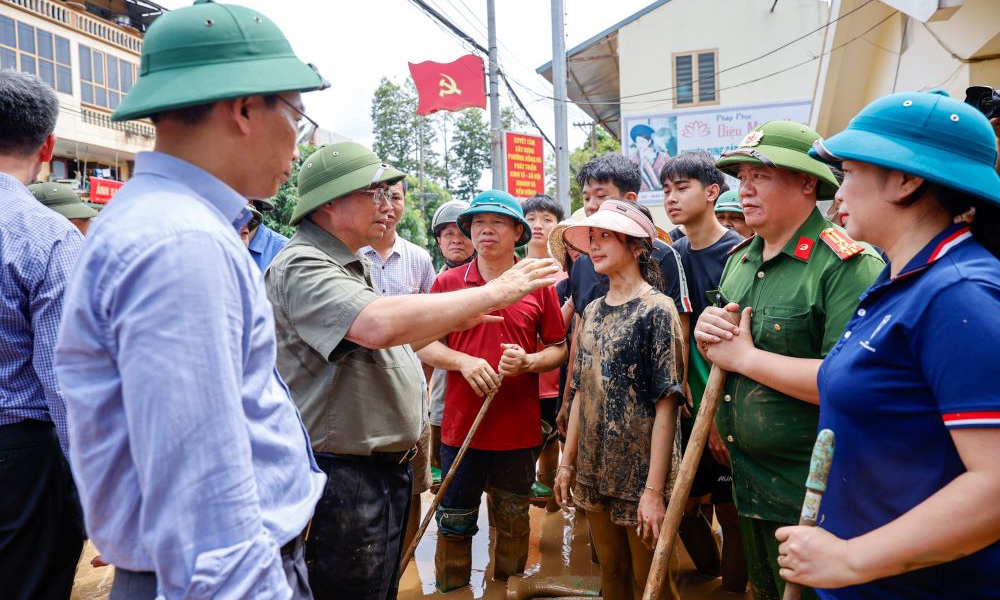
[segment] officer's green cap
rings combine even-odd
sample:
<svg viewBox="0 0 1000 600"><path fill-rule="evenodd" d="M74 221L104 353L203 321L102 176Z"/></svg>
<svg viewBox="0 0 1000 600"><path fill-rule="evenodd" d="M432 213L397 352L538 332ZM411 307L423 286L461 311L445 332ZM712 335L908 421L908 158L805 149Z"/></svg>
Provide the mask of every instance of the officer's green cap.
<svg viewBox="0 0 1000 600"><path fill-rule="evenodd" d="M353 142L341 142L322 147L306 159L298 174L298 187L299 199L289 223L295 225L311 212L328 202L381 183L394 184L406 177L404 173L385 163L373 152L360 144Z"/></svg>
<svg viewBox="0 0 1000 600"><path fill-rule="evenodd" d="M58 183L37 183L28 186L29 191L43 204L68 219L87 219L96 217L98 212L84 203L74 190L66 185Z"/></svg>
<svg viewBox="0 0 1000 600"><path fill-rule="evenodd" d="M737 213L742 214L743 212L741 205L739 201L737 191L733 190L728 190L719 196L715 203L714 212L717 213Z"/></svg>
<svg viewBox="0 0 1000 600"><path fill-rule="evenodd" d="M164 13L153 22L144 39L141 55L140 76L112 116L113 121L136 119L167 110L217 102L222 100L290 91L308 91L321 89L328 85L314 69L297 58L284 35L272 21L260 13L242 6L216 3L211 0L198 0L195 5Z"/></svg>
<svg viewBox="0 0 1000 600"><path fill-rule="evenodd" d="M724 152L717 163L717 167L730 175L737 176L740 164L747 163L787 169L816 177L820 183L816 198L833 198L840 185L827 165L813 158L808 154L814 142L821 138L816 132L804 125L788 121L770 121L759 126L744 138L736 149Z"/></svg>

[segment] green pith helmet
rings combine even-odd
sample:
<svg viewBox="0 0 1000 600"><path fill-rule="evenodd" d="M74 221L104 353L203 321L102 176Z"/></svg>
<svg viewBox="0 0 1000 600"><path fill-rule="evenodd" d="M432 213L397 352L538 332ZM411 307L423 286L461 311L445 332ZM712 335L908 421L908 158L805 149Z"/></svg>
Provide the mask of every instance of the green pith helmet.
<svg viewBox="0 0 1000 600"><path fill-rule="evenodd" d="M439 236L441 232L448 224L457 223L457 216L469 208L469 203L459 200L451 200L438 207L433 216L432 223L432 230L435 236Z"/></svg>
<svg viewBox="0 0 1000 600"><path fill-rule="evenodd" d="M465 236L471 238L471 224L473 215L483 213L499 214L512 218L517 223L523 226L522 233L515 246L519 247L528 243L532 236L532 228L525 218L520 202L507 192L499 190L488 190L478 194L471 203L469 208L461 213L456 220L459 228Z"/></svg>
<svg viewBox="0 0 1000 600"><path fill-rule="evenodd" d="M89 219L98 216L98 212L83 202L73 189L66 185L58 183L37 183L28 186L29 191L44 205L68 219Z"/></svg>
<svg viewBox="0 0 1000 600"><path fill-rule="evenodd" d="M295 225L310 213L328 202L345 196L359 190L363 190L382 183L393 185L405 177L404 173L385 163L369 149L355 142L342 142L325 146L311 155L306 160L298 174L298 189L299 199L289 223Z"/></svg>
<svg viewBox="0 0 1000 600"><path fill-rule="evenodd" d="M743 212L741 205L738 198L738 192L735 190L728 190L719 196L715 203L714 212L717 213L723 213L725 212L742 214Z"/></svg>
<svg viewBox="0 0 1000 600"><path fill-rule="evenodd" d="M724 152L717 164L718 168L733 176L738 174L740 164L746 163L783 168L813 176L818 179L817 198L832 198L839 187L836 179L827 165L809 156L808 152L812 147L814 141L821 138L817 133L805 125L788 121L770 121L759 126L742 140L737 149Z"/></svg>
<svg viewBox="0 0 1000 600"><path fill-rule="evenodd" d="M269 19L260 13L242 6L216 3L211 0L197 0L194 5L165 13L156 19L148 30L143 42L139 78L112 115L114 122L136 119L167 110L217 102L222 100L291 91L308 91L322 89L328 85L313 67L299 60L279 28Z"/></svg>

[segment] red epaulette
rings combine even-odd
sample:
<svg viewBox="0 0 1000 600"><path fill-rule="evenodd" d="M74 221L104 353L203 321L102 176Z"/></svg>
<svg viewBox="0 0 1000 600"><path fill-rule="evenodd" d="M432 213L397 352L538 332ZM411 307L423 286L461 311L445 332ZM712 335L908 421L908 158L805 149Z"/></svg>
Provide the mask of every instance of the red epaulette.
<svg viewBox="0 0 1000 600"><path fill-rule="evenodd" d="M821 232L820 237L835 253L842 260L846 260L854 256L863 252L864 246L854 241L843 232L837 228L830 227Z"/></svg>
<svg viewBox="0 0 1000 600"><path fill-rule="evenodd" d="M752 242L756 235L752 235L732 248L727 252L727 255L731 255L747 245Z"/></svg>

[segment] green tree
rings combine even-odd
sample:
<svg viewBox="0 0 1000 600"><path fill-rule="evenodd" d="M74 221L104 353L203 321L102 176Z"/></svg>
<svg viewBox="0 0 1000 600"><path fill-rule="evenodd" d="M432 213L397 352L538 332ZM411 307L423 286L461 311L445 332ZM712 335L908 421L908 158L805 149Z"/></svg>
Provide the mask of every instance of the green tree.
<svg viewBox="0 0 1000 600"><path fill-rule="evenodd" d="M505 131L510 131L525 132L529 126L528 122L520 113L510 106L503 106L500 111L501 129Z"/></svg>
<svg viewBox="0 0 1000 600"><path fill-rule="evenodd" d="M373 150L379 157L406 172L416 172L419 166L416 159L417 149L416 138L414 134L415 112L417 104L416 94L407 85L398 85L387 78L383 77L373 95L371 113L374 137Z"/></svg>
<svg viewBox="0 0 1000 600"><path fill-rule="evenodd" d="M479 183L485 170L490 168L491 164L489 128L483 116L484 110L477 108L469 108L462 111L455 123L451 146L454 152L453 169L453 193L457 197L468 201L481 190Z"/></svg>
<svg viewBox="0 0 1000 600"><path fill-rule="evenodd" d="M613 152L621 153L621 144L602 127L596 127L594 136L589 137L584 143L570 153L568 158L569 170L571 211L575 211L583 206L582 189L576 180L576 176L580 169L591 159ZM550 156L546 163L546 171L548 175L547 193L555 197L555 163L554 156Z"/></svg>
<svg viewBox="0 0 1000 600"><path fill-rule="evenodd" d="M292 174L288 181L281 185L277 193L271 200L275 205L275 210L264 213L264 224L281 234L291 238L297 228L289 224L291 216L298 201L297 183L299 170L306 159L313 153L318 150L317 146L305 144L299 146L300 159L293 164Z"/></svg>

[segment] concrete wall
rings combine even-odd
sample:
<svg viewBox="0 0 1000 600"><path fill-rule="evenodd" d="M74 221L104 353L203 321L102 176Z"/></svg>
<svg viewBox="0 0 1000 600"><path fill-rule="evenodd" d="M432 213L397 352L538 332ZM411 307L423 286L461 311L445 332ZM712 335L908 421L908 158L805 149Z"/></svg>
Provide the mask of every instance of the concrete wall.
<svg viewBox="0 0 1000 600"><path fill-rule="evenodd" d="M963 5L945 20L923 23L902 13L893 14L894 9L880 2L870 4L838 22L828 41L829 47L847 44L842 49L832 52L823 66L811 123L821 135L831 135L845 128L852 117L871 101L890 93L915 90L944 89L959 100L964 98L966 88L971 85L1000 86L1000 5L994 0L964 0ZM834 10L842 15L863 4L863 0L834 0ZM870 28L885 16L887 21L875 29Z"/></svg>

